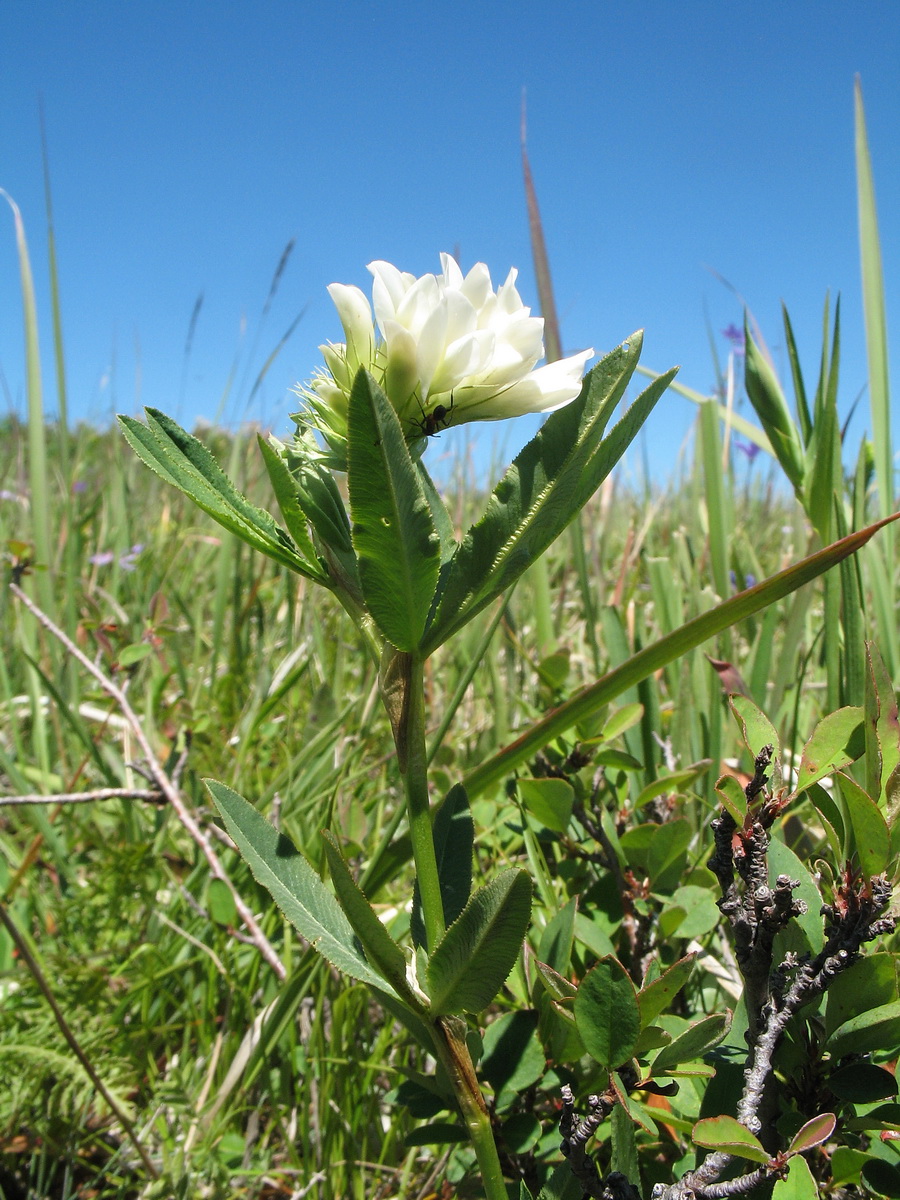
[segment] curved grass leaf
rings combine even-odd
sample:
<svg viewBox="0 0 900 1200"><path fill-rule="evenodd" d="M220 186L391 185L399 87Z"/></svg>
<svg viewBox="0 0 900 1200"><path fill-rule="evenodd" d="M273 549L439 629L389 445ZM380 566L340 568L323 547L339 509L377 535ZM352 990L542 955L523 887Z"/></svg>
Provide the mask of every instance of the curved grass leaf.
<svg viewBox="0 0 900 1200"><path fill-rule="evenodd" d="M146 408L147 426L130 417L120 415L118 419L126 438L139 457L159 476L179 489L216 521L249 545L301 575L323 583L324 577L318 565L307 561L298 553L293 541L268 512L251 504L237 490L202 443L158 410Z"/></svg>
<svg viewBox="0 0 900 1200"><path fill-rule="evenodd" d="M448 929L428 961L427 978L432 1012L437 1015L445 1013L479 1012L492 1002L515 964L530 918L532 884L524 870L506 870L487 885L475 892L459 917Z"/></svg>
<svg viewBox="0 0 900 1200"><path fill-rule="evenodd" d="M694 618L672 633L650 644L554 710L511 743L471 772L463 781L470 799L503 780L514 768L527 761L540 749L597 710L657 671L727 628L780 600L833 567L860 549L881 528L900 517L900 512L855 532Z"/></svg>
<svg viewBox="0 0 900 1200"><path fill-rule="evenodd" d="M634 985L625 970L615 957L607 956L588 971L578 988L574 1003L574 1013L577 1028L586 1049L593 1059L606 1068L618 1067L632 1056L640 1031L640 1013Z"/></svg>
<svg viewBox="0 0 900 1200"><path fill-rule="evenodd" d="M800 435L791 417L788 405L774 371L753 338L745 320L745 385L748 396L768 438L774 454L797 493L802 493L804 481L804 458Z"/></svg>
<svg viewBox="0 0 900 1200"><path fill-rule="evenodd" d="M337 841L329 831L323 831L326 855L339 902L358 937L368 958L398 995L419 1013L425 1011L425 1007L410 988L406 973L407 963L403 951L393 939L352 877Z"/></svg>
<svg viewBox="0 0 900 1200"><path fill-rule="evenodd" d="M360 581L369 611L385 637L399 650L411 653L420 641L435 593L440 565L441 543L420 476L411 458L397 414L371 376L361 369L352 386L348 416L348 476L353 542L358 557Z"/></svg>
<svg viewBox="0 0 900 1200"><path fill-rule="evenodd" d="M449 565L437 609L422 649L429 654L514 582L550 546L595 491L624 452L674 375L674 370L654 381L637 399L606 438L602 435L636 367L643 338L638 332L595 366L585 379L580 397L548 418L535 438L524 447L496 486L482 518L470 528Z"/></svg>
<svg viewBox="0 0 900 1200"><path fill-rule="evenodd" d="M207 779L205 783L224 821L228 831L257 881L268 891L285 916L304 938L337 969L352 977L381 990L385 989L385 981L370 965L357 947L354 931L337 901L305 858L285 835L276 830L248 801L221 782Z"/></svg>

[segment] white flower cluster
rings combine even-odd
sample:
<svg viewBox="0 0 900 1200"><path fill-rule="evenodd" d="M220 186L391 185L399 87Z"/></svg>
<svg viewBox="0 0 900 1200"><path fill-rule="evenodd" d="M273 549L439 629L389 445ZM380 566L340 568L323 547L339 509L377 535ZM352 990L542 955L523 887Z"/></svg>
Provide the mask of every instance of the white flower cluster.
<svg viewBox="0 0 900 1200"><path fill-rule="evenodd" d="M579 394L585 365L592 349L535 369L543 354L543 318L532 317L515 287L517 272L514 268L495 294L487 266L478 262L465 276L451 255L441 255L443 274L416 277L380 260L368 265L374 279L372 308L360 288L336 283L328 288L343 325L346 342L321 346L326 366L300 391L314 412L314 422L335 451L345 446L347 405L353 381L360 366L371 372L394 406L410 441L471 420L496 420L528 413L552 411L570 402Z"/></svg>

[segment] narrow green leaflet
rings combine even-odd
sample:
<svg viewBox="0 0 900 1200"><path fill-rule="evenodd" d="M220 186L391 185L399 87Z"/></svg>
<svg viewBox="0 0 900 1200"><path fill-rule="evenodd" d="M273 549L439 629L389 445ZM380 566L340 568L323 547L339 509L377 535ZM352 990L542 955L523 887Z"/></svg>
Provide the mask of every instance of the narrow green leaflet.
<svg viewBox="0 0 900 1200"><path fill-rule="evenodd" d="M506 870L484 887L476 891L459 917L448 929L428 961L427 980L432 1012L436 1015L445 1013L480 1012L494 999L516 962L530 920L532 884L528 874L522 870Z"/></svg>
<svg viewBox="0 0 900 1200"><path fill-rule="evenodd" d="M863 724L864 716L862 707L845 707L828 714L818 724L804 747L797 783L797 793L801 792L810 784L833 773L861 757L865 749Z"/></svg>
<svg viewBox="0 0 900 1200"><path fill-rule="evenodd" d="M385 990L385 983L357 948L355 934L338 902L300 852L245 799L221 782L209 779L204 781L214 800L228 831L258 882L267 889L285 916L305 939L335 967L346 974L381 990Z"/></svg>
<svg viewBox="0 0 900 1200"><path fill-rule="evenodd" d="M398 995L419 1012L424 1012L425 1006L414 994L409 985L406 974L407 963L403 951L391 936L352 877L336 839L329 831L323 831L326 855L339 902L358 937L369 960L379 971Z"/></svg>
<svg viewBox="0 0 900 1200"><path fill-rule="evenodd" d="M632 375L640 353L643 335L637 333L597 364L587 376L580 397L548 418L535 438L524 447L495 488L483 517L467 532L448 569L437 611L423 648L428 654L519 578L565 528L617 462L668 385L675 371L660 377L641 394L606 439L604 431Z"/></svg>
<svg viewBox="0 0 900 1200"><path fill-rule="evenodd" d="M678 1065L701 1057L724 1039L731 1026L732 1015L730 1011L713 1014L696 1022L667 1046L663 1048L651 1066L651 1075L666 1074L668 1070Z"/></svg>
<svg viewBox="0 0 900 1200"><path fill-rule="evenodd" d="M471 772L463 781L470 799L502 781L520 764L529 760L537 751L600 708L624 693L660 669L718 633L792 593L860 549L880 529L900 516L895 514L846 537L694 618L672 633L643 648L522 733L511 743Z"/></svg>
<svg viewBox="0 0 900 1200"><path fill-rule="evenodd" d="M474 824L464 788L458 784L452 787L434 818L433 833L445 922L451 925L463 910L471 894L474 838ZM411 925L414 943L418 946L425 945L426 939L418 885L415 881Z"/></svg>
<svg viewBox="0 0 900 1200"><path fill-rule="evenodd" d="M315 564L317 557L307 526L307 517L299 502L297 485L283 458L263 435L257 435L258 444L280 509L289 533L308 561Z"/></svg>
<svg viewBox="0 0 900 1200"><path fill-rule="evenodd" d="M359 575L368 609L386 638L400 651L413 652L420 642L435 591L440 567L441 543L420 476L410 456L397 414L374 380L362 369L354 381L348 411L348 478L353 540L359 562Z"/></svg>
<svg viewBox="0 0 900 1200"><path fill-rule="evenodd" d="M308 562L299 555L292 540L269 513L250 504L234 487L207 449L195 438L158 410L146 408L147 426L127 416L117 417L126 438L141 459L165 481L177 487L220 524L251 546L300 574L321 582L324 576L317 564Z"/></svg>
<svg viewBox="0 0 900 1200"><path fill-rule="evenodd" d="M576 1025L588 1054L604 1067L611 1068L619 1066L632 1056L640 1031L640 1014L634 986L623 966L613 956L606 956L587 973L578 988L574 1003Z"/></svg>
<svg viewBox="0 0 900 1200"><path fill-rule="evenodd" d="M694 1127L691 1138L695 1144L707 1148L727 1153L757 1162L764 1163L768 1161L769 1156L756 1136L734 1118L727 1114L698 1121Z"/></svg>

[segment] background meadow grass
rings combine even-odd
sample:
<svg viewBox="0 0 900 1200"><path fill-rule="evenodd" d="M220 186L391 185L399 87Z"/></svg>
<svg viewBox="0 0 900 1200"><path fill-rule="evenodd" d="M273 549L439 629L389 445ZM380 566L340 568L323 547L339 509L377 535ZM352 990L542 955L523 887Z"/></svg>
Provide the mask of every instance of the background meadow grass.
<svg viewBox="0 0 900 1200"><path fill-rule="evenodd" d="M405 1140L427 1114L394 1102L424 1064L399 1027L383 1024L366 989L338 979L292 932L236 854L219 844L223 864L285 963L283 985L241 933L231 897L167 807L131 799L57 804L0 807L0 885L5 905L79 1044L164 1171L156 1192L63 1035L42 991L5 929L0 934L0 1196L314 1196L333 1200L466 1194L464 1153ZM205 829L215 824L202 777L218 778L255 802L321 868L320 828L335 829L397 936L406 924L412 864L402 836L380 861L368 853L395 824L403 801L373 668L338 605L226 533L139 463L116 431L66 427L63 362L56 382L61 422L44 422L36 346L37 323L24 252L23 293L31 370L29 422L7 417L0 427L0 540L13 571L34 557L23 586L88 656L126 688L153 747L171 769L187 749L183 794ZM749 468L733 447L737 357L720 370L720 390L700 404L693 450L673 484L609 482L500 609L485 613L434 658L427 683L437 790L444 791L542 714L645 644L818 547L824 531L858 528L893 508L893 461L874 210L864 137L858 162L868 319L872 332L874 452L843 462L837 425L839 332L826 309L822 355L791 359L797 421L809 468L802 487L789 488L775 459L763 451ZM876 640L895 684L900 683L893 538L886 530L844 568L693 651L619 699L642 707L640 718L615 739L606 774L622 808L670 772L695 767L670 793L695 833L690 879L704 882L702 830L711 816L722 762L746 766L723 694L743 686L775 724L790 762L821 715L860 698L863 638ZM6 797L147 786L131 731L107 695L4 589L0 599L0 787ZM474 801L479 869L524 862L537 880L536 936L571 895L604 886L566 838L526 814L514 794L501 786ZM239 488L263 508L272 503L254 432L201 432ZM550 1073L511 1116L539 1118L540 1130L522 1154L523 1169L538 1173L556 1156L557 1080ZM785 821L785 839L807 858L822 846L823 832L806 804ZM460 529L480 509L460 459L448 472L450 508ZM601 948L609 926L587 909L576 936L582 966ZM516 1006L501 996L494 1015Z"/></svg>

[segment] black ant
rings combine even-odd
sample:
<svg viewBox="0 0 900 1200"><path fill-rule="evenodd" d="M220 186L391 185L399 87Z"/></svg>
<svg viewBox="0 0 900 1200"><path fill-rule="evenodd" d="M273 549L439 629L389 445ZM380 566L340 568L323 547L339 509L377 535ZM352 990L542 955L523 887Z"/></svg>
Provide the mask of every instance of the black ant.
<svg viewBox="0 0 900 1200"><path fill-rule="evenodd" d="M423 415L419 418L412 418L412 424L423 437L437 436L439 432L445 429L449 426L454 405L454 398L451 391L449 407L439 403L428 413L419 400L418 404Z"/></svg>

